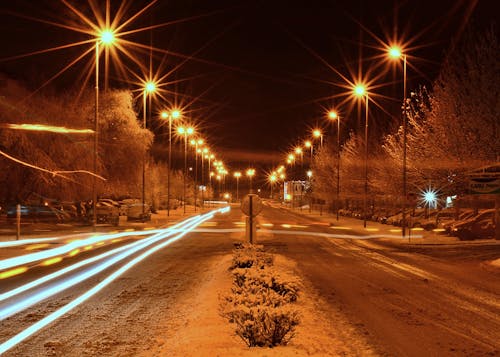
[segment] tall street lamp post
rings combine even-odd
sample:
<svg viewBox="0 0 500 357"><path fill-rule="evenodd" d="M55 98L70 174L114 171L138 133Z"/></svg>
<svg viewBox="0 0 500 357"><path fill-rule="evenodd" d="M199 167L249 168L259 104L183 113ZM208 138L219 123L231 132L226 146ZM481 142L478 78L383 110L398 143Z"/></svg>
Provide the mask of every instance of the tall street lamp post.
<svg viewBox="0 0 500 357"><path fill-rule="evenodd" d="M357 85L354 89L354 94L359 97L365 99L365 171L364 169L365 176L364 189L363 212L364 226L366 229L367 219L367 207L368 185L368 132L369 106L368 108L369 98L366 89L363 85Z"/></svg>
<svg viewBox="0 0 500 357"><path fill-rule="evenodd" d="M313 153L313 145L311 141L310 140L306 140L304 144L305 148L310 149L310 159L312 165Z"/></svg>
<svg viewBox="0 0 500 357"><path fill-rule="evenodd" d="M407 194L407 116L406 89L407 79L406 81L407 73L406 69L407 67L407 55L402 53L401 49L397 47L391 47L388 52L388 55L392 58L396 59L403 58L403 113L402 111L403 119L403 185L402 213L402 235L404 239L406 232L407 221L406 218Z"/></svg>
<svg viewBox="0 0 500 357"><path fill-rule="evenodd" d="M100 33L96 39L95 52L95 110L94 133L94 137L93 170L94 174L97 174L98 141L99 113L99 62L100 48L99 44L101 43L105 46L111 46L115 40L115 37L113 31L109 29L103 29ZM97 199L96 180L96 176L93 175L92 193L93 211L93 230L96 231L97 218L96 207Z"/></svg>
<svg viewBox="0 0 500 357"><path fill-rule="evenodd" d="M195 169L194 190L194 209L196 213L197 208L197 204L198 178L198 159L197 161L198 155L198 145L203 145L204 141L204 140L200 138L198 139L194 139L189 143L194 146L195 162Z"/></svg>
<svg viewBox="0 0 500 357"><path fill-rule="evenodd" d="M252 193L253 190L252 185L253 177L255 174L255 169L249 169L246 171L246 175L249 177L250 187L249 193Z"/></svg>
<svg viewBox="0 0 500 357"><path fill-rule="evenodd" d="M271 188L270 191L270 198L273 199L273 188L274 184L277 180L277 177L275 173L272 173L269 177L270 184Z"/></svg>
<svg viewBox="0 0 500 357"><path fill-rule="evenodd" d="M169 128L168 151L168 160L167 183L167 216L171 215L170 214L170 189L171 185L170 182L172 166L171 162L172 154L172 121L180 117L180 111L174 110L170 112L164 111L160 114L163 119L168 119L169 123Z"/></svg>
<svg viewBox="0 0 500 357"><path fill-rule="evenodd" d="M337 190L336 195L337 205L336 216L337 222L339 219L340 195L340 119L336 111L330 111L328 114L329 119L332 120L336 120L337 122Z"/></svg>
<svg viewBox="0 0 500 357"><path fill-rule="evenodd" d="M143 129L146 129L147 121L147 98L148 94L154 93L156 89L156 85L153 81L149 81L145 83L143 94ZM144 155L142 163L142 216L145 217L145 177L146 155Z"/></svg>
<svg viewBox="0 0 500 357"><path fill-rule="evenodd" d="M323 135L321 131L322 130L316 129L314 129L313 132L313 137L316 138L320 138L320 145L322 148L323 144Z"/></svg>
<svg viewBox="0 0 500 357"><path fill-rule="evenodd" d="M238 171L234 173L234 177L236 178L236 200L238 203L239 199L239 180L241 176L241 172Z"/></svg>
<svg viewBox="0 0 500 357"><path fill-rule="evenodd" d="M178 133L184 137L184 165L183 186L183 214L187 213L186 212L186 187L187 165L187 140L188 136L193 134L195 130L191 127L179 127L178 129Z"/></svg>

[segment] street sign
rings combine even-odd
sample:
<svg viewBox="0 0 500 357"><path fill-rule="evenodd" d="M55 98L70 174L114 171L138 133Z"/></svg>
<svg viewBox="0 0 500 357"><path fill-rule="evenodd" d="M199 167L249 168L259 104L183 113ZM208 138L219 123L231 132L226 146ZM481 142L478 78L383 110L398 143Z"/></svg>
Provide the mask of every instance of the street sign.
<svg viewBox="0 0 500 357"><path fill-rule="evenodd" d="M258 195L254 194L249 194L242 199L241 209L242 211L245 215L254 217L258 215L262 210L262 201Z"/></svg>
<svg viewBox="0 0 500 357"><path fill-rule="evenodd" d="M500 194L500 179L495 177L470 177L470 190L472 194Z"/></svg>

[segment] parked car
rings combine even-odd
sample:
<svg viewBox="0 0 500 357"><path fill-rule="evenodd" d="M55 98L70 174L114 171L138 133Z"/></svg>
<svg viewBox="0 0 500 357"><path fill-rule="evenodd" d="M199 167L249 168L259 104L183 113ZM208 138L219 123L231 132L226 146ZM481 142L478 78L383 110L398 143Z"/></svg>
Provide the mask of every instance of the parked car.
<svg viewBox="0 0 500 357"><path fill-rule="evenodd" d="M451 230L451 234L456 236L462 240L469 240L477 238L490 238L494 237L495 233L495 209L488 209L477 215L467 220L461 222L454 225Z"/></svg>
<svg viewBox="0 0 500 357"><path fill-rule="evenodd" d="M96 204L96 215L97 223L105 223L112 224L118 227L119 221L119 211L118 207L117 207L112 204L105 201L98 201ZM88 218L92 220L93 214L93 209L91 208L87 213Z"/></svg>
<svg viewBox="0 0 500 357"><path fill-rule="evenodd" d="M127 215L127 220L132 221L139 221L143 222L150 221L151 219L151 209L149 205L147 204L137 203L135 203L128 206Z"/></svg>
<svg viewBox="0 0 500 357"><path fill-rule="evenodd" d="M32 222L55 223L60 223L65 221L65 215L60 211L53 207L44 205L21 205L21 220L27 220ZM7 218L11 219L15 219L17 216L17 206L16 205L8 207L7 212Z"/></svg>
<svg viewBox="0 0 500 357"><path fill-rule="evenodd" d="M439 224L438 228L443 228L447 234L450 234L453 226L466 220L468 220L476 215L476 214L473 209L468 209L466 210L461 212L459 215L457 220L445 221Z"/></svg>

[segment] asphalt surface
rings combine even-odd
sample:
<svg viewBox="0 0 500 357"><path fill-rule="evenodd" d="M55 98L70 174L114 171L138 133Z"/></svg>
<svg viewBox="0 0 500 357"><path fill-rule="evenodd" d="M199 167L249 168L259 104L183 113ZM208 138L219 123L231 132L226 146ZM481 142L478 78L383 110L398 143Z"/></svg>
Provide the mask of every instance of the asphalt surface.
<svg viewBox="0 0 500 357"><path fill-rule="evenodd" d="M393 356L475 356L500 354L500 271L485 262L500 258L499 245L494 242L475 245L446 244L429 246L408 244L400 240L376 239L362 240L366 232L350 230L352 237L334 238L332 234L345 234L346 230L330 227L323 222L285 210L265 206L258 220L260 228L256 241L268 250L297 262L298 273L311 284L316 294L326 303L327 308L317 312L327 318L344 314L359 333L364 335L377 354ZM94 355L136 355L153 349L159 343L155 336L172 334L179 326L177 306L194 294L205 294L198 290L211 267L230 253L236 242L242 241L243 216L237 207L230 214L218 215L184 238L153 254L133 267L97 294L7 352L5 356L43 356L50 354L65 356ZM0 343L78 297L103 280L111 270L106 271L1 321ZM129 242L125 240L115 244L103 245L64 260L60 263L44 267L37 266L20 275L0 281L0 293L64 267Z"/></svg>

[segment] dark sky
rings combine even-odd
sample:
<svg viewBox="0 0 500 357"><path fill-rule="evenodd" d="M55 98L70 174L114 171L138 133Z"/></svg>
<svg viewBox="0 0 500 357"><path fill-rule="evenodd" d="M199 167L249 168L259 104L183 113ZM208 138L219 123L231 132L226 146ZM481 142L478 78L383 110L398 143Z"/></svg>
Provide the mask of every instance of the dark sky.
<svg viewBox="0 0 500 357"><path fill-rule="evenodd" d="M389 70L382 58L374 58L381 53L375 36L386 42L396 34L410 43L408 84L410 90L420 84L427 84L436 77L446 51L471 21L476 28L486 27L497 13L494 0L435 0L403 1L367 0L337 1L331 0L287 1L160 0L124 30L217 12L203 17L125 37L133 41L176 53L154 52L153 68L164 74L176 68L167 80L180 82L168 86L169 90L179 92L176 100L172 94L164 94L170 102L190 103L189 114L215 148L230 161L254 162L265 161L269 158L273 161L290 146L306 137L309 129L317 124L325 125L324 109L340 103L342 99L323 99L346 91L338 86L346 83L329 65L350 79L352 73L371 71L372 76L384 75L377 79L377 93L388 97L376 99L386 112L373 108L374 136L378 135L397 124L399 103L402 95L401 74L396 68ZM46 24L19 15L66 24L81 23L62 2L54 0L18 0L1 4L0 25L2 40L0 59L85 39L90 37ZM0 63L0 71L24 81L34 89L91 44L78 47ZM81 86L79 77L88 58L52 82L50 91ZM357 110L346 103L340 110L345 119L343 134L360 127ZM110 87L125 87L129 85L113 70L110 77ZM149 1L131 1L125 16L131 16ZM93 19L88 3L82 0L69 2ZM131 50L147 68L149 53ZM157 100L152 111L158 111L168 104ZM122 1L111 1L112 13ZM139 71L137 66L126 60L132 71ZM103 10L105 1L93 1ZM183 56L193 54L193 58L187 62ZM191 103L191 97L199 98Z"/></svg>

